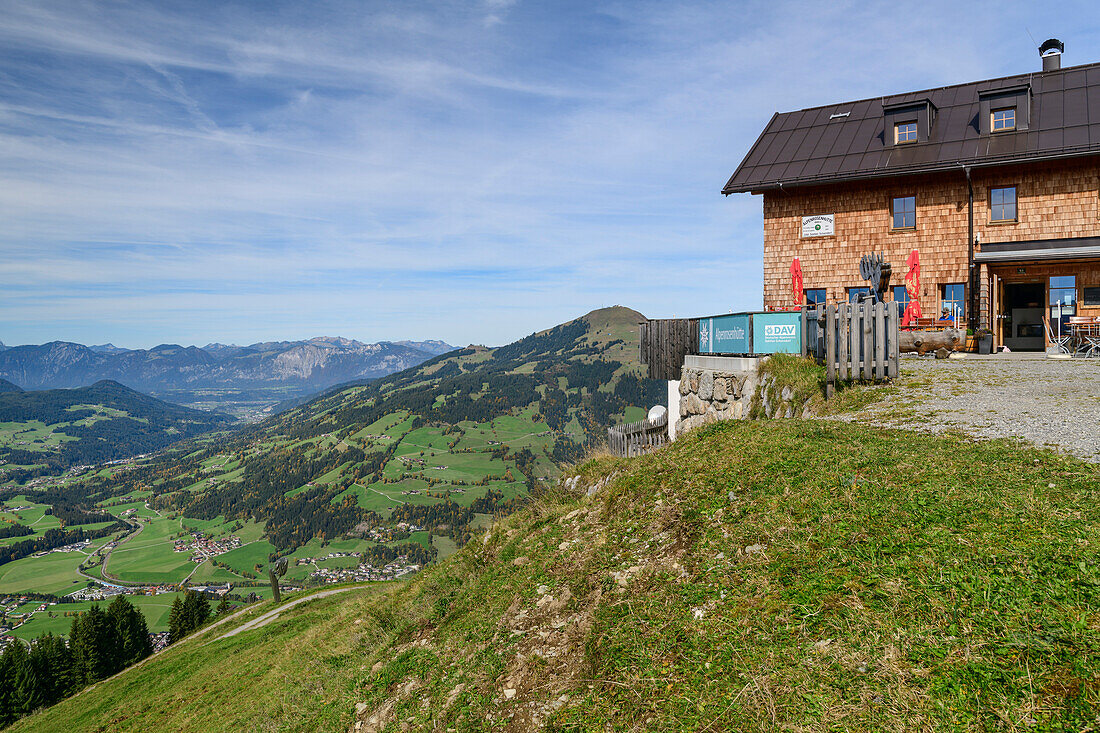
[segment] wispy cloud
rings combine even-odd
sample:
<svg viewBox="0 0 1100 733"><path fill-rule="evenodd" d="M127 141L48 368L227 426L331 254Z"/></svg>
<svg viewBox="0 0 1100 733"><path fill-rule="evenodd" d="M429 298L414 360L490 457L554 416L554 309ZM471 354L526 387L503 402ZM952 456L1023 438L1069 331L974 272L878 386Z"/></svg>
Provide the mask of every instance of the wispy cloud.
<svg viewBox="0 0 1100 733"><path fill-rule="evenodd" d="M164 342L244 341L337 333L362 339L440 337L456 342L500 343L602 305L625 303L653 315L682 315L756 306L760 298L760 199L717 192L774 111L1033 69L1038 61L1023 28L1067 40L1067 59L1085 63L1100 34L1083 6L1064 12L1074 27L1056 28L1029 6L938 4L900 19L891 4L598 2L248 3L154 4L0 0L0 330L5 344L65 339L143 345Z"/></svg>

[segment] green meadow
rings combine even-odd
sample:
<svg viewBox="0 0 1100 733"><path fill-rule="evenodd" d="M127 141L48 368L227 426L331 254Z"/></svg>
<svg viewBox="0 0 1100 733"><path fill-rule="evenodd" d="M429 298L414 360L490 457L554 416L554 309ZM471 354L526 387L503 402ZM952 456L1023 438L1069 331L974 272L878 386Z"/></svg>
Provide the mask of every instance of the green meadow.
<svg viewBox="0 0 1100 733"><path fill-rule="evenodd" d="M0 566L0 593L40 592L62 595L77 589L81 583L90 582L78 573L81 563L87 559L92 552L108 542L111 538L107 537L94 541L87 552L53 552L41 557L27 557Z"/></svg>

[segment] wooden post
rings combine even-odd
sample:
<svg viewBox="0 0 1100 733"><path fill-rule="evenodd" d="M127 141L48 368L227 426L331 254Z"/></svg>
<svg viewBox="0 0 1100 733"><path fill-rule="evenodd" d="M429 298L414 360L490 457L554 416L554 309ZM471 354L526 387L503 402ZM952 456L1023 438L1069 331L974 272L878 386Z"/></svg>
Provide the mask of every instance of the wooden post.
<svg viewBox="0 0 1100 733"><path fill-rule="evenodd" d="M824 325L826 377L826 399L832 398L835 389L836 375L836 335L834 306L828 304L825 308Z"/></svg>
<svg viewBox="0 0 1100 733"><path fill-rule="evenodd" d="M860 348L863 364L862 378L866 381L871 381L873 377L874 343L873 344L874 305L866 300L861 306L861 313Z"/></svg>
<svg viewBox="0 0 1100 733"><path fill-rule="evenodd" d="M852 337L853 371L853 380L858 380L862 379L862 374L863 354L861 350L864 324L864 304L859 304L854 310L854 315L851 333Z"/></svg>
<svg viewBox="0 0 1100 733"><path fill-rule="evenodd" d="M889 357L890 365L888 371L890 378L897 378L900 374L900 315L895 307L890 314L890 324L888 325L889 349Z"/></svg>
<svg viewBox="0 0 1100 733"><path fill-rule="evenodd" d="M897 309L893 304L880 303L875 305L874 332L875 379L880 381L886 378L885 364L886 358L886 312L887 308Z"/></svg>
<svg viewBox="0 0 1100 733"><path fill-rule="evenodd" d="M838 375L838 379L844 381L849 380L849 345L850 341L849 334L850 319L849 318L849 308L847 303L839 303L838 307L837 330L838 350L837 355L839 371Z"/></svg>
<svg viewBox="0 0 1100 733"><path fill-rule="evenodd" d="M804 305L801 309L801 356L806 357L808 353L808 306Z"/></svg>

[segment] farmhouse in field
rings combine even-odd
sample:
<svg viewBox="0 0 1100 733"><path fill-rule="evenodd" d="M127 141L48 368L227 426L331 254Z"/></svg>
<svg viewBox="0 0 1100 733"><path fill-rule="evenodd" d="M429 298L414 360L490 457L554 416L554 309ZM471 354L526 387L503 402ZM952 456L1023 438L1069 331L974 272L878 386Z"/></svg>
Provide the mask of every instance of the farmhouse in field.
<svg viewBox="0 0 1100 733"><path fill-rule="evenodd" d="M1100 63L1061 68L1062 43L1052 39L1040 46L1041 68L1018 75L775 114L723 189L724 195L748 192L762 195L764 218L764 309L783 310L813 303L855 301L868 287L860 276L860 256L881 252L894 269L892 297L904 310L912 295L924 316L952 315L974 329L992 329L994 345L1019 350L1041 350L1049 346L1049 333L1068 327L1070 317L1100 316L1100 81Z"/></svg>

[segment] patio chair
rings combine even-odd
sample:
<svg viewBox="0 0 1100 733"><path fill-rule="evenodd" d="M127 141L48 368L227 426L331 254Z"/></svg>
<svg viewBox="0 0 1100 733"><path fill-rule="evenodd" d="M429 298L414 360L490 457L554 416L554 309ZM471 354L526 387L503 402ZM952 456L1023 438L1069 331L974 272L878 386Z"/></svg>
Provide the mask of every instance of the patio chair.
<svg viewBox="0 0 1100 733"><path fill-rule="evenodd" d="M1069 355L1071 352L1072 332L1055 333L1051 326L1050 321L1048 316L1044 315L1043 320L1047 335L1048 340L1051 348L1056 349L1059 353Z"/></svg>
<svg viewBox="0 0 1100 733"><path fill-rule="evenodd" d="M1100 357L1100 318L1082 317L1073 317L1069 320L1074 330L1076 341L1076 355L1086 357Z"/></svg>

